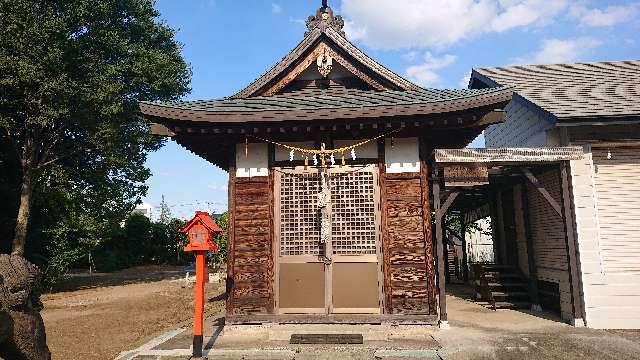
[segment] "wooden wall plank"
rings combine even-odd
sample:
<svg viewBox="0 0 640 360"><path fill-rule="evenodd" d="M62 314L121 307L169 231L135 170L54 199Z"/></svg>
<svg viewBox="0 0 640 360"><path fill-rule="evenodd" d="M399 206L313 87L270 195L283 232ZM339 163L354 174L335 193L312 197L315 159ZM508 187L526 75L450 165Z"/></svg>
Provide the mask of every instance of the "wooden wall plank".
<svg viewBox="0 0 640 360"><path fill-rule="evenodd" d="M421 173L388 174L384 173L384 143L381 141L379 154L381 173L381 206L383 234L384 288L386 303L386 314L417 314L432 315L437 314L435 295L435 270L433 266L433 255L431 235L431 213L429 199L428 167L425 160L421 164Z"/></svg>
<svg viewBox="0 0 640 360"><path fill-rule="evenodd" d="M227 313L236 315L241 314L274 314L274 297L273 212L273 169L267 177L239 178L231 177L229 206L230 216L230 224L233 218L233 246L229 248L228 277L231 281L231 287L228 292Z"/></svg>

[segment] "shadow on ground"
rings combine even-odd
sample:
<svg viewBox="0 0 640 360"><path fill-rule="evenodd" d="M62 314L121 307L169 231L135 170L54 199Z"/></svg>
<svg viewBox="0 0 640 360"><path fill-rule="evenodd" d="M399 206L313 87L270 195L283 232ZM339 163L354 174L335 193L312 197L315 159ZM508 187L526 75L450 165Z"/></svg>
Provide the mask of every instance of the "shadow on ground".
<svg viewBox="0 0 640 360"><path fill-rule="evenodd" d="M65 292L98 288L113 286L118 286L134 284L139 284L152 282L177 279L184 277L185 273L183 267L177 266L144 266L131 268L111 273L101 273L75 272L69 275L68 279L55 286L51 292L54 293Z"/></svg>

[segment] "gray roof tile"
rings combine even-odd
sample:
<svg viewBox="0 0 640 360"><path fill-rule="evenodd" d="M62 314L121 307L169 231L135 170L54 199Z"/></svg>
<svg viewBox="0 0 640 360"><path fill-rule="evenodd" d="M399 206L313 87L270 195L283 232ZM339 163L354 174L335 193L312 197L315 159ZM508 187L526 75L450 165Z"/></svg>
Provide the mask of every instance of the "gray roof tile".
<svg viewBox="0 0 640 360"><path fill-rule="evenodd" d="M490 80L494 85L507 86L513 86L517 93L559 119L571 119L589 117L615 117L636 116L640 115L640 61L636 60L567 64L535 65L486 68L474 69L472 76L482 81Z"/></svg>

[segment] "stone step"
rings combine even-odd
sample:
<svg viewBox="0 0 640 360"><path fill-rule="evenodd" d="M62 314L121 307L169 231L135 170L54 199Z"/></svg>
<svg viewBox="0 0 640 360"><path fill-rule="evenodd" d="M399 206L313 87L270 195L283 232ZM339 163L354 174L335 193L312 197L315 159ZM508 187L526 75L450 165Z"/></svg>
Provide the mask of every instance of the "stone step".
<svg viewBox="0 0 640 360"><path fill-rule="evenodd" d="M531 308L531 302L517 302L504 301L500 302L496 302L496 308L503 309L526 309Z"/></svg>
<svg viewBox="0 0 640 360"><path fill-rule="evenodd" d="M487 284L489 288L527 288L527 284L523 282L490 282Z"/></svg>
<svg viewBox="0 0 640 360"><path fill-rule="evenodd" d="M527 292L521 292L517 291L513 292L506 292L498 291L496 292L492 291L491 293L494 298L508 298L525 297L529 298L529 293Z"/></svg>

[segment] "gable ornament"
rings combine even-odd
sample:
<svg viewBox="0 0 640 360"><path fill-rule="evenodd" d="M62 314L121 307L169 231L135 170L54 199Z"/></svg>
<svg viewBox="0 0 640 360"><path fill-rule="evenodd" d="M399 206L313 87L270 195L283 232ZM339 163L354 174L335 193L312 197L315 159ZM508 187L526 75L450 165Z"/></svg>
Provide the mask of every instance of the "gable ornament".
<svg viewBox="0 0 640 360"><path fill-rule="evenodd" d="M317 59L317 65L319 73L324 77L327 78L330 73L332 69L333 63L333 58L330 56L325 53L327 52L324 53L319 55Z"/></svg>
<svg viewBox="0 0 640 360"><path fill-rule="evenodd" d="M343 36L346 37L344 30L345 23L342 17L334 14L333 10L328 6L326 1L323 1L323 6L318 9L315 16L309 16L306 22L307 29L308 29L305 35L317 28L320 28L320 30L324 31L329 28L332 28L338 32Z"/></svg>

